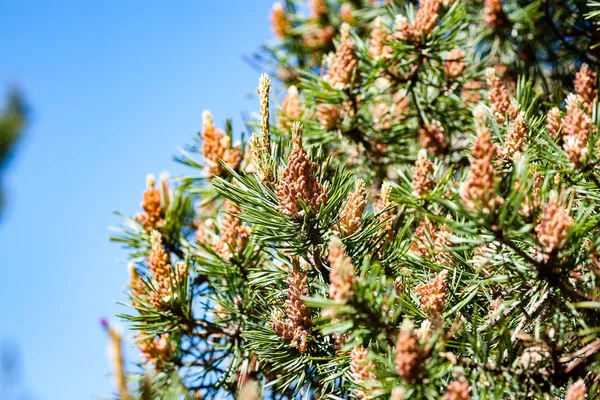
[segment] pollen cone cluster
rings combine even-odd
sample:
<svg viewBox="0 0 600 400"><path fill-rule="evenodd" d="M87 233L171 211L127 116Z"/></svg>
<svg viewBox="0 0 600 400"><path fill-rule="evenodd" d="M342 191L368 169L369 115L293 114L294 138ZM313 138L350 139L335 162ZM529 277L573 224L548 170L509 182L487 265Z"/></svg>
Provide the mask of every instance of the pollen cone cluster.
<svg viewBox="0 0 600 400"><path fill-rule="evenodd" d="M151 235L151 248L149 251L147 259L148 269L152 276L152 280L154 288L149 294L148 300L155 308L162 308L169 300L172 294L172 287L185 275L185 265L182 263L177 265L177 268L173 268L170 263L169 255L165 250L162 244L162 237L157 231L153 231Z"/></svg>
<svg viewBox="0 0 600 400"><path fill-rule="evenodd" d="M328 258L331 266L330 277L330 291L329 295L330 299L341 302L346 301L352 294L352 286L354 278L354 267L350 258L345 255L342 243L338 238L333 238L330 244L330 252Z"/></svg>
<svg viewBox="0 0 600 400"><path fill-rule="evenodd" d="M299 262L297 258L293 258L288 277L286 281L288 288L286 306L286 317L279 315L275 315L272 321L271 326L275 333L289 343L292 347L296 348L301 352L306 352L308 347L308 337L312 324L310 311L301 298L309 295L308 280L308 276L301 270Z"/></svg>
<svg viewBox="0 0 600 400"><path fill-rule="evenodd" d="M375 208L376 213L379 214L379 221L383 224L381 229L387 242L391 241L393 234L393 229L395 209L392 206L392 202L390 198L392 188L390 182L386 182L382 185L378 201Z"/></svg>
<svg viewBox="0 0 600 400"><path fill-rule="evenodd" d="M575 91L587 112L592 113L593 105L596 99L597 93L597 89L596 85L597 79L597 74L591 70L587 64L583 64L581 68L576 75L574 85Z"/></svg>
<svg viewBox="0 0 600 400"><path fill-rule="evenodd" d="M573 223L573 219L565 206L561 204L558 194L553 192L543 212L542 218L535 229L537 234L538 240L543 247L545 252L550 253L562 246L566 240L569 229Z"/></svg>
<svg viewBox="0 0 600 400"><path fill-rule="evenodd" d="M293 123L292 132L293 149L288 159L286 167L280 170L276 187L276 196L282 213L291 217L299 217L305 214L302 205L305 206L309 214L316 214L319 210L320 206L327 200L328 193L327 187L320 185L315 174L315 164L309 160L307 155L302 148L302 127L300 123Z"/></svg>
<svg viewBox="0 0 600 400"><path fill-rule="evenodd" d="M558 107L553 107L548 111L547 116L546 123L546 127L551 137L554 138L558 137L562 126L562 113Z"/></svg>
<svg viewBox="0 0 600 400"><path fill-rule="evenodd" d="M563 128L564 132L563 137L564 142L563 147L574 167L584 165L588 151L588 142L590 133L592 129L592 122L588 114L584 112L580 105L577 96L570 93L566 100L566 115L563 121Z"/></svg>
<svg viewBox="0 0 600 400"><path fill-rule="evenodd" d="M173 358L175 352L175 348L174 344L169 343L169 334L167 333L161 335L153 338L147 336L141 331L136 338L136 342L137 346L140 351L142 360L146 363L153 364L158 369L162 369L165 363L169 361Z"/></svg>
<svg viewBox="0 0 600 400"><path fill-rule="evenodd" d="M433 252L433 246L438 230L431 220L425 217L420 222L414 232L410 250L416 253L420 258L430 259Z"/></svg>
<svg viewBox="0 0 600 400"><path fill-rule="evenodd" d="M518 111L511 103L508 91L504 84L499 77L496 76L496 71L492 68L488 68L486 71L486 82L488 89L488 99L490 103L493 114L499 124L505 124L507 112L511 119L515 117Z"/></svg>
<svg viewBox="0 0 600 400"><path fill-rule="evenodd" d="M446 392L442 397L442 400L471 400L470 391L470 386L468 382L464 381L455 381L450 383Z"/></svg>
<svg viewBox="0 0 600 400"><path fill-rule="evenodd" d="M388 58L392 57L393 49L388 45L384 43L392 40L391 34L383 24L381 16L378 16L375 20L373 29L371 31L369 45L368 49L369 53L373 58L377 60L381 58Z"/></svg>
<svg viewBox="0 0 600 400"><path fill-rule="evenodd" d="M434 168L433 163L427 158L427 154L425 150L421 149L418 154L418 157L412 170L413 176L411 185L414 195L420 198L428 194L433 189L435 182L433 178Z"/></svg>
<svg viewBox="0 0 600 400"><path fill-rule="evenodd" d="M444 129L439 121L434 120L422 127L419 132L419 138L420 146L430 152L438 154L442 154L447 150L447 145L444 134Z"/></svg>
<svg viewBox="0 0 600 400"><path fill-rule="evenodd" d="M250 235L250 228L244 225L238 215L240 214L240 210L237 205L229 200L226 200L224 207L225 214L221 223L220 234L220 241L214 247L215 251L223 257L227 259L232 257L233 255L238 254L244 250L248 242Z"/></svg>
<svg viewBox="0 0 600 400"><path fill-rule="evenodd" d="M432 317L436 317L440 316L444 308L448 288L447 287L447 271L443 270L435 275L428 283L421 283L415 288L415 292L419 295L422 310Z"/></svg>
<svg viewBox="0 0 600 400"><path fill-rule="evenodd" d="M463 73L465 69L465 64L464 59L466 55L465 51L459 48L455 48L450 51L448 56L448 60L445 62L444 67L445 73L447 77L454 78L460 77Z"/></svg>
<svg viewBox="0 0 600 400"><path fill-rule="evenodd" d="M281 130L290 131L293 123L300 120L303 112L302 105L300 99L298 90L296 86L293 85L288 88L287 93L282 103L281 109L279 115L278 125Z"/></svg>
<svg viewBox="0 0 600 400"><path fill-rule="evenodd" d="M485 0L484 5L483 11L484 15L484 20L487 26L494 29L500 28L506 24L508 20L502 6L502 0Z"/></svg>
<svg viewBox="0 0 600 400"><path fill-rule="evenodd" d="M412 326L408 325L404 325L397 338L395 349L395 365L396 371L404 381L410 382L419 378L421 374L423 365L424 357L423 350L420 345L419 340Z"/></svg>
<svg viewBox="0 0 600 400"><path fill-rule="evenodd" d="M319 18L327 14L328 8L326 0L309 0L309 6L312 16L316 18Z"/></svg>
<svg viewBox="0 0 600 400"><path fill-rule="evenodd" d="M210 177L226 175L227 172L223 166L219 163L218 159L220 159L233 170L238 170L242 159L242 154L239 145L231 148L231 141L230 137L220 130L215 128L212 117L209 111L204 111L202 116L203 120L203 129L201 133L202 143L201 152L205 159L205 171Z"/></svg>
<svg viewBox="0 0 600 400"><path fill-rule="evenodd" d="M271 15L271 23L273 31L278 38L284 39L290 36L292 26L284 7L281 2L277 2L273 4Z"/></svg>
<svg viewBox="0 0 600 400"><path fill-rule="evenodd" d="M463 203L468 209L473 210L479 209L485 213L491 213L494 209L498 202L495 191L496 182L493 160L496 154L496 145L491 143L491 135L489 130L484 125L478 129L478 135L474 144L472 152L471 168L466 179L461 188L461 198Z"/></svg>
<svg viewBox="0 0 600 400"><path fill-rule="evenodd" d="M342 90L351 86L358 64L358 58L356 54L356 47L350 35L350 25L344 23L341 28L341 33L340 42L337 48L335 55L332 59L324 79L326 81L334 88L338 90Z"/></svg>
<svg viewBox="0 0 600 400"><path fill-rule="evenodd" d="M355 346L350 354L350 373L352 380L359 388L355 389L355 394L357 399L365 400L374 398L371 394L373 388L369 387L365 383L368 381L374 380L376 377L374 372L375 368L374 364L368 360L368 350L360 346Z"/></svg>
<svg viewBox="0 0 600 400"><path fill-rule="evenodd" d="M394 35L398 38L405 41L417 41L422 37L430 34L437 24L441 7L441 0L421 0L414 21L412 25L407 21L405 17L398 15L395 22L395 31Z"/></svg>
<svg viewBox="0 0 600 400"><path fill-rule="evenodd" d="M355 191L351 193L342 207L340 214L339 229L341 236L347 236L352 234L360 228L362 215L367 204L367 193L364 181L358 180Z"/></svg>
<svg viewBox="0 0 600 400"><path fill-rule="evenodd" d="M144 211L136 216L135 219L137 221L143 226L146 231L150 232L153 230L161 230L164 226L165 222L164 220L163 197L161 194L161 189L155 187L155 179L153 175L147 175L147 187L143 194L143 198L141 204L141 206Z"/></svg>
<svg viewBox="0 0 600 400"><path fill-rule="evenodd" d="M509 131L505 138L505 142L499 151L499 157L505 160L509 160L514 159L516 153L521 151L526 142L529 130L526 121L525 113L521 111L511 123Z"/></svg>

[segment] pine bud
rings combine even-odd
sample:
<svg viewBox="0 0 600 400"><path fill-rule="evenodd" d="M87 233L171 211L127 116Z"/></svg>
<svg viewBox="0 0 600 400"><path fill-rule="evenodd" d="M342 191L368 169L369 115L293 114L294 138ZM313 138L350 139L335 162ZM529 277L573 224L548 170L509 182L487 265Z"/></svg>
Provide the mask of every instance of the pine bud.
<svg viewBox="0 0 600 400"><path fill-rule="evenodd" d="M557 138L560 130L562 126L562 113L558 107L554 107L549 110L547 114L546 127L550 136L553 138Z"/></svg>
<svg viewBox="0 0 600 400"><path fill-rule="evenodd" d="M358 180L355 191L349 195L341 210L340 214L339 229L342 236L349 236L358 230L361 225L361 218L364 210L367 204L367 194L364 181Z"/></svg>
<svg viewBox="0 0 600 400"><path fill-rule="evenodd" d="M468 175L460 190L462 202L468 209L473 210L479 209L488 214L492 212L498 202L495 192L495 187L496 181L493 160L496 154L496 145L491 143L491 135L489 131L486 127L481 127L478 131L478 135L472 150L473 157Z"/></svg>
<svg viewBox="0 0 600 400"><path fill-rule="evenodd" d="M250 236L250 228L244 225L238 215L240 214L240 210L237 205L229 200L225 200L224 209L225 214L221 223L220 236L220 242L215 245L215 251L224 258L227 259L231 258L233 255L241 253L245 248Z"/></svg>
<svg viewBox="0 0 600 400"><path fill-rule="evenodd" d="M315 167L314 163L308 159L307 155L302 148L302 125L299 123L293 123L292 132L293 149L289 157L286 167L282 169L278 178L279 182L276 186L276 196L278 200L281 212L286 215L292 217L299 217L303 215L304 211L301 204L307 207L308 214L316 214L322 204L326 202L328 196L327 191L327 187L320 185L314 173Z"/></svg>
<svg viewBox="0 0 600 400"><path fill-rule="evenodd" d="M374 371L376 366L370 361L368 361L368 350L360 346L355 346L350 354L350 373L353 383L359 387L355 389L355 395L357 399L365 400L374 398L371 394L373 388L368 386L363 386L367 381L374 380L376 377Z"/></svg>
<svg viewBox="0 0 600 400"><path fill-rule="evenodd" d="M273 31L278 38L282 39L286 39L290 35L292 27L291 23L285 10L283 5L279 2L274 2L271 15L271 23Z"/></svg>
<svg viewBox="0 0 600 400"><path fill-rule="evenodd" d="M425 358L421 346L412 326L405 324L397 337L397 342L395 348L395 362L396 372L400 375L403 380L408 382L413 381L419 378L421 374L421 369Z"/></svg>
<svg viewBox="0 0 600 400"><path fill-rule="evenodd" d="M345 255L341 240L334 237L331 241L330 246L329 261L331 266L330 277L330 291L329 295L330 299L340 302L345 302L352 294L352 286L354 278L354 267L350 258Z"/></svg>
<svg viewBox="0 0 600 400"><path fill-rule="evenodd" d="M433 163L427 159L427 154L425 149L421 149L418 154L418 157L412 170L413 176L411 186L413 190L413 194L417 197L421 198L428 194L433 189L435 182L433 178L434 168Z"/></svg>
<svg viewBox="0 0 600 400"><path fill-rule="evenodd" d="M324 0L309 0L309 8L311 12L312 17L316 18L320 18L327 15L328 7L327 2Z"/></svg>
<svg viewBox="0 0 600 400"><path fill-rule="evenodd" d="M298 90L296 86L293 85L288 88L287 93L282 103L282 106L279 114L279 118L278 125L281 130L290 130L293 122L299 121L301 118L303 110L302 105L300 99Z"/></svg>
<svg viewBox="0 0 600 400"><path fill-rule="evenodd" d="M220 130L215 128L212 117L209 111L204 111L202 116L203 120L203 129L201 133L202 145L201 152L205 159L206 164L205 171L210 177L217 176L224 176L227 172L217 159L220 159L232 169L236 170L239 168L242 158L241 150L239 145L232 147L230 137Z"/></svg>
<svg viewBox="0 0 600 400"><path fill-rule="evenodd" d="M542 218L535 229L538 240L543 247L546 253L551 253L557 249L565 243L569 229L573 223L573 219L569 214L568 209L560 203L559 197L557 193L553 192L542 214Z"/></svg>
<svg viewBox="0 0 600 400"><path fill-rule="evenodd" d="M339 13L340 20L351 25L355 23L355 18L353 14L355 10L354 6L351 4L353 3L345 2L340 6Z"/></svg>
<svg viewBox="0 0 600 400"><path fill-rule="evenodd" d="M135 216L135 220L137 221L143 226L146 231L150 232L153 230L159 230L163 228L165 223L164 218L163 198L162 198L160 189L155 187L155 179L153 175L147 175L147 187L143 194L143 198L141 203L141 207L145 211Z"/></svg>
<svg viewBox="0 0 600 400"><path fill-rule="evenodd" d="M321 104L316 107L317 118L321 125L324 130L330 130L334 129L338 126L340 119L340 110L338 106L329 104Z"/></svg>
<svg viewBox="0 0 600 400"><path fill-rule="evenodd" d="M585 400L587 389L583 381L579 380L574 383L567 389L566 393L565 400Z"/></svg>
<svg viewBox="0 0 600 400"><path fill-rule="evenodd" d="M508 133L505 137L505 142L499 151L499 157L505 160L514 160L515 154L521 151L526 142L529 131L526 121L526 116L524 112L520 112L512 122Z"/></svg>
<svg viewBox="0 0 600 400"><path fill-rule="evenodd" d="M393 234L394 215L395 211L394 207L391 207L392 203L390 197L392 188L390 182L384 182L381 189L378 201L375 208L376 213L379 214L379 221L383 224L381 228L387 242L391 241Z"/></svg>
<svg viewBox="0 0 600 400"><path fill-rule="evenodd" d="M421 128L419 132L419 136L420 146L430 152L438 154L442 154L447 150L447 145L444 134L444 129L439 121L433 120Z"/></svg>
<svg viewBox="0 0 600 400"><path fill-rule="evenodd" d="M419 32L421 36L427 36L434 29L438 22L441 5L441 0L421 0L415 18L414 25L415 29Z"/></svg>
<svg viewBox="0 0 600 400"><path fill-rule="evenodd" d="M358 66L358 58L356 55L356 47L350 35L350 26L346 23L344 23L341 28L341 33L340 42L337 48L334 58L332 59L324 79L328 83L334 88L338 90L342 90L350 87L351 84Z"/></svg>
<svg viewBox="0 0 600 400"><path fill-rule="evenodd" d="M273 181L273 172L270 136L269 113L269 104L270 80L267 74L262 74L259 80L259 84L257 91L259 95L260 107L260 135L254 133L250 140L250 146L254 165L256 169L256 173L259 180L265 183L269 183Z"/></svg>
<svg viewBox="0 0 600 400"><path fill-rule="evenodd" d="M420 296L421 309L431 317L436 317L440 316L443 310L445 303L447 291L447 271L443 270L435 275L428 283L421 283L415 288L415 292Z"/></svg>
<svg viewBox="0 0 600 400"><path fill-rule="evenodd" d="M581 108L577 96L570 93L566 100L566 104L567 114L563 121L563 125L564 133L563 137L564 141L563 147L574 167L578 167L584 164L588 151L588 142L590 133L592 129L592 122L590 118Z"/></svg>
<svg viewBox="0 0 600 400"><path fill-rule="evenodd" d="M272 321L271 325L275 333L286 341L290 342L291 347L297 348L302 353L306 352L308 344L307 341L312 323L310 311L301 298L309 295L308 280L308 276L301 270L299 262L297 258L293 258L292 263L286 283L288 287L286 309L287 320L280 315L275 315Z"/></svg>
<svg viewBox="0 0 600 400"><path fill-rule="evenodd" d="M588 113L592 112L594 102L595 102L597 94L597 89L596 85L597 79L597 75L595 72L591 71L588 65L584 63L578 72L577 72L574 84L575 91L583 104Z"/></svg>
<svg viewBox="0 0 600 400"><path fill-rule="evenodd" d="M495 29L502 27L508 20L502 6L502 0L485 0L483 9L484 17L485 22L488 27Z"/></svg>
<svg viewBox="0 0 600 400"><path fill-rule="evenodd" d="M466 55L465 51L457 47L451 50L448 56L448 60L445 62L444 67L446 76L450 78L456 78L460 77L463 73L465 68L465 64L464 59Z"/></svg>
<svg viewBox="0 0 600 400"><path fill-rule="evenodd" d="M410 250L416 253L420 258L430 259L431 254L433 254L433 243L437 234L437 227L426 217L420 221L414 232Z"/></svg>
<svg viewBox="0 0 600 400"><path fill-rule="evenodd" d="M177 280L181 279L185 271L185 267L184 263L177 265L177 269L172 267L169 260L169 255L165 250L162 244L162 236L156 231L151 232L151 249L149 250L147 259L148 269L151 272L154 284L154 289L149 295L148 301L156 308L162 308L171 297L171 289Z"/></svg>
<svg viewBox="0 0 600 400"><path fill-rule="evenodd" d="M394 37L404 41L414 41L418 39L418 33L416 29L407 21L406 17L401 15L397 15L395 19L394 26L395 31L394 32Z"/></svg>
<svg viewBox="0 0 600 400"><path fill-rule="evenodd" d="M371 30L368 50L370 55L376 60L383 58L390 58L394 50L388 45L383 42L391 42L391 35L383 25L381 16L378 16L375 20L373 29Z"/></svg>
<svg viewBox="0 0 600 400"><path fill-rule="evenodd" d="M470 391L470 386L468 382L464 381L454 381L448 385L447 392L442 396L442 400L471 400Z"/></svg>
<svg viewBox="0 0 600 400"><path fill-rule="evenodd" d="M514 118L518 111L515 107L511 106L511 101L507 89L500 79L496 75L494 68L488 68L486 71L486 83L488 87L488 99L490 103L493 114L500 125L505 122L507 113L509 114L510 118Z"/></svg>
<svg viewBox="0 0 600 400"><path fill-rule="evenodd" d="M136 337L136 342L137 346L140 351L143 362L149 364L153 364L159 371L164 367L166 363L173 359L175 353L176 347L174 343L170 343L168 332L155 337L149 337L142 332L140 332Z"/></svg>

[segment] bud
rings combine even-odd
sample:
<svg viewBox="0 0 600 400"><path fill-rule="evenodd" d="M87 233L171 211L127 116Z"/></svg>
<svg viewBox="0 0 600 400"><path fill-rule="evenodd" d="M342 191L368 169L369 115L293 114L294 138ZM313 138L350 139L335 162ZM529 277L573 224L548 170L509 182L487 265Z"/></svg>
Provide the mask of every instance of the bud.
<svg viewBox="0 0 600 400"><path fill-rule="evenodd" d="M215 245L215 251L224 258L227 259L231 258L233 255L241 253L245 248L250 236L250 228L244 225L239 217L240 211L236 204L229 200L226 200L224 206L225 215L224 216L221 224L220 235L220 242Z"/></svg>
<svg viewBox="0 0 600 400"><path fill-rule="evenodd" d="M299 123L293 123L292 132L293 149L289 157L286 167L282 169L278 178L279 182L276 186L276 194L280 207L281 212L286 215L292 217L299 217L303 215L304 211L301 204L307 207L308 214L316 214L321 206L327 199L327 187L320 185L314 173L315 167L314 163L308 159L307 155L302 148L302 125Z"/></svg>
<svg viewBox="0 0 600 400"><path fill-rule="evenodd" d="M560 130L562 126L562 117L561 119L562 113L558 107L554 107L549 110L547 114L546 127L550 136L553 138L557 138Z"/></svg>
<svg viewBox="0 0 600 400"><path fill-rule="evenodd" d="M375 368L374 364L368 360L368 350L360 346L355 346L350 354L350 373L353 383L359 387L355 389L355 394L357 399L365 400L366 399L371 399L374 397L370 394L373 390L373 387L365 387L364 384L367 381L374 380L376 377L374 372Z"/></svg>
<svg viewBox="0 0 600 400"><path fill-rule="evenodd" d="M278 124L280 129L285 130L290 130L293 122L299 121L301 118L303 112L298 90L296 86L293 85L288 88L287 93L282 103L282 106L279 115L279 119Z"/></svg>
<svg viewBox="0 0 600 400"><path fill-rule="evenodd" d="M254 164L256 168L257 177L264 183L269 183L273 181L273 169L271 151L269 116L269 102L270 80L267 74L262 74L259 80L259 84L257 91L259 95L260 107L260 115L261 119L260 124L260 135L254 133L250 140L250 146Z"/></svg>
<svg viewBox="0 0 600 400"><path fill-rule="evenodd" d="M514 160L515 154L521 151L526 141L529 131L526 121L524 112L520 112L512 122L508 133L505 137L505 142L499 151L499 157L505 160Z"/></svg>
<svg viewBox="0 0 600 400"><path fill-rule="evenodd" d="M391 42L391 35L383 25L381 16L378 16L375 20L374 26L371 31L368 51L371 56L375 59L386 58L390 58L394 50L388 45L384 44L384 42Z"/></svg>
<svg viewBox="0 0 600 400"><path fill-rule="evenodd" d="M300 269L300 265L297 258L292 258L292 264L286 282L288 286L286 309L287 320L280 315L275 315L271 325L275 333L286 341L290 342L291 347L297 348L302 353L306 352L308 344L307 341L312 323L310 311L301 298L309 295L308 280L308 276Z"/></svg>
<svg viewBox="0 0 600 400"><path fill-rule="evenodd" d="M151 174L147 176L147 187L143 194L143 198L141 204L141 206L144 211L136 216L135 219L137 221L143 226L146 231L150 232L153 230L159 230L163 228L165 223L164 218L163 198L161 195L161 191L159 188L155 188L155 177Z"/></svg>
<svg viewBox="0 0 600 400"><path fill-rule="evenodd" d="M454 381L448 385L447 392L442 396L442 400L471 400L470 391L470 386L468 382L464 381Z"/></svg>
<svg viewBox="0 0 600 400"><path fill-rule="evenodd" d="M205 159L206 165L204 169L207 174L211 177L216 176L222 176L226 174L226 171L219 161L219 158L232 169L236 170L239 168L242 158L241 150L239 145L232 147L230 137L220 130L215 128L212 117L209 111L204 111L202 116L203 120L203 129L201 133L202 143L201 152Z"/></svg>
<svg viewBox="0 0 600 400"><path fill-rule="evenodd" d="M424 354L414 330L410 324L405 324L397 337L397 341L395 349L395 363L396 371L404 381L408 382L413 381L419 378L421 374L421 369L425 359Z"/></svg>
<svg viewBox="0 0 600 400"><path fill-rule="evenodd" d="M433 178L434 168L433 163L427 159L427 154L425 149L421 149L418 154L418 157L412 170L413 176L411 186L415 196L420 198L426 195L433 189L435 182Z"/></svg>
<svg viewBox="0 0 600 400"><path fill-rule="evenodd" d="M447 271L443 270L435 275L428 283L421 283L415 288L415 292L420 296L421 309L431 317L436 317L440 316L443 310L445 303L447 291Z"/></svg>
<svg viewBox="0 0 600 400"><path fill-rule="evenodd" d="M340 119L340 110L338 106L329 104L321 104L316 107L317 118L320 123L322 128L326 130L330 130L334 129L338 126Z"/></svg>
<svg viewBox="0 0 600 400"><path fill-rule="evenodd" d="M309 0L309 8L311 12L311 15L315 18L320 18L327 15L328 8L327 3L325 0Z"/></svg>
<svg viewBox="0 0 600 400"><path fill-rule="evenodd" d="M499 124L504 124L508 112L510 118L514 118L518 111L515 107L511 106L511 103L508 91L502 81L497 77L494 69L489 67L486 71L486 81L488 88L488 98L491 106L492 112Z"/></svg>
<svg viewBox="0 0 600 400"><path fill-rule="evenodd" d="M344 23L341 28L341 33L340 42L337 48L334 58L332 59L324 79L328 83L334 88L338 90L342 90L350 87L358 65L358 58L356 55L356 47L350 35L350 26L346 23Z"/></svg>
<svg viewBox="0 0 600 400"><path fill-rule="evenodd" d="M354 192L350 194L343 206L340 213L339 229L342 236L349 236L358 230L361 225L361 218L364 210L367 204L367 194L364 181L360 180L356 183L356 188Z"/></svg>
<svg viewBox="0 0 600 400"><path fill-rule="evenodd" d="M450 51L447 60L444 65L445 73L447 77L451 78L455 78L460 77L463 73L465 68L465 64L464 59L466 55L465 51L459 48L455 48Z"/></svg>
<svg viewBox="0 0 600 400"><path fill-rule="evenodd" d="M574 84L575 91L582 102L584 107L587 111L587 113L591 114L597 94L597 86L596 88L597 75L595 72L591 71L588 65L584 63L578 72L577 72Z"/></svg>
<svg viewBox="0 0 600 400"><path fill-rule="evenodd" d="M558 194L553 192L542 214L542 218L535 229L537 234L538 240L543 247L546 253L551 253L557 249L565 243L569 229L573 223L573 219L569 214L568 209L560 203Z"/></svg>
<svg viewBox="0 0 600 400"><path fill-rule="evenodd" d="M292 27L291 23L288 17L283 5L279 2L275 2L272 8L271 19L271 23L273 31L278 38L282 39L286 39L290 35Z"/></svg>
<svg viewBox="0 0 600 400"><path fill-rule="evenodd" d="M508 20L506 15L503 9L501 0L485 0L483 9L484 17L485 22L488 27L495 29L502 27Z"/></svg>
<svg viewBox="0 0 600 400"><path fill-rule="evenodd" d="M578 167L584 164L588 151L588 142L590 133L592 129L592 122L589 116L581 108L577 97L573 94L569 94L566 100L567 107L567 114L563 121L564 141L563 147L574 167Z"/></svg>
<svg viewBox="0 0 600 400"><path fill-rule="evenodd" d="M385 240L388 242L392 240L393 234L394 215L395 211L394 207L391 207L392 203L390 197L392 188L390 182L384 182L382 186L378 201L375 208L376 213L379 214L379 221L383 224L381 229L385 236Z"/></svg>
<svg viewBox="0 0 600 400"><path fill-rule="evenodd" d="M444 134L444 129L439 121L433 120L420 129L419 136L420 146L430 152L438 154L442 154L446 151L447 147Z"/></svg>

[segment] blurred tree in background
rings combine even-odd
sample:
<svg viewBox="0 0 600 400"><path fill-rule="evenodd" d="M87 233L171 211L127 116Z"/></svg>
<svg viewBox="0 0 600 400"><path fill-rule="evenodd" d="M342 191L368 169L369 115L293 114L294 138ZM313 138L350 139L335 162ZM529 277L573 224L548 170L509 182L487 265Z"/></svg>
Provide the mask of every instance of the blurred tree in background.
<svg viewBox="0 0 600 400"><path fill-rule="evenodd" d="M289 1L274 4L270 17L276 38L250 60L282 83L274 86L266 73L258 83L258 113L236 143L231 122L220 128L205 110L199 135L177 159L192 171L174 180L148 175L139 215L124 220L115 240L130 249L129 303L122 317L133 331L142 361L127 371L121 349L121 333L108 326L119 398L269 398L514 399L527 398L580 400L600 397L600 187L597 97L599 58L593 5L582 1L532 0L411 0Z"/></svg>
<svg viewBox="0 0 600 400"><path fill-rule="evenodd" d="M2 171L6 166L11 155L13 149L23 130L25 122L25 106L21 95L17 90L12 90L8 95L5 109L0 111L0 213L3 205L2 186Z"/></svg>

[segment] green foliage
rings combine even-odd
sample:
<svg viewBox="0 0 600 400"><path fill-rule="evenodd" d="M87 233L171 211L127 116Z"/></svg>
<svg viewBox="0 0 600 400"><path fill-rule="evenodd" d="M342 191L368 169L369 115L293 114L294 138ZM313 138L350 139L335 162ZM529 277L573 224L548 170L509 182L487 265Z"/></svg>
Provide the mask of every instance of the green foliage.
<svg viewBox="0 0 600 400"><path fill-rule="evenodd" d="M574 392L584 384L588 398L599 397L600 305L600 191L597 96L597 58L591 46L597 34L592 22L594 5L579 1L421 1L392 1L385 6L376 1L311 1L307 10L300 2L289 1L274 10L273 21L285 35L264 48L255 60L281 78L287 95L270 119L263 102L261 120L248 122L253 139L240 145L241 162L230 154L233 130L229 122L223 132L205 123L199 138L177 158L194 172L177 179L177 185L149 180L139 216L127 218L113 239L131 249L132 272L129 309L121 315L138 335L142 355L137 378L152 370L155 398L179 380L182 393L212 398L409 398L422 399L579 398ZM219 176L209 175L215 153L218 157ZM291 121L303 123L304 132L301 138ZM148 394L147 384L131 384ZM262 78L259 95L269 89Z"/></svg>

